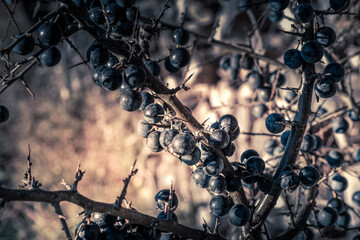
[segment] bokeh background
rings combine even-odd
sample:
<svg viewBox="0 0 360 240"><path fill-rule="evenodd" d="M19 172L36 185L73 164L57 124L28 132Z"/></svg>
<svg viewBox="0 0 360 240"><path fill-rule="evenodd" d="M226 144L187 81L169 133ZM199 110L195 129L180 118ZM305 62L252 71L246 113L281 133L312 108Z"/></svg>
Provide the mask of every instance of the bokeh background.
<svg viewBox="0 0 360 240"><path fill-rule="evenodd" d="M180 202L176 213L181 224L202 228L202 217L209 223L213 223L208 205L210 197L206 190L197 188L191 178L191 170L176 158L167 153L153 153L146 147L145 140L136 134L136 123L143 117L140 111L131 113L123 111L118 104L119 91L109 92L96 86L91 79L91 70L85 65L67 69L82 60L65 41L57 46L61 49L62 59L58 65L51 68L36 67L27 74L25 79L35 94L35 102L19 81L0 95L0 104L6 106L11 113L9 121L0 125L0 184L15 188L20 184L27 167L28 143L31 147L32 172L44 189L56 190L65 188L60 184L62 179L71 184L79 161L86 172L78 188L81 193L96 201L113 203L122 190L123 180L128 174L133 161L137 159L138 174L131 181L126 199L138 210L153 216L158 215L152 199L159 190L169 187L172 180ZM179 92L178 96L200 122L210 118L206 124L216 121L223 114L230 113L238 117L241 132L267 133L264 124L264 118L257 119L251 113L256 93L245 82L247 71L241 69L236 84L229 80L229 73L217 68L221 56L234 54L191 38L192 60L188 68L176 74L170 74L163 68L160 79L174 88L190 74L195 73L188 84L192 90ZM252 41L255 50L282 62L282 55L287 49L297 47L296 38L282 34L277 29L289 30L292 22L287 18L276 24L267 20L267 4L254 7L249 12L237 8L245 1L199 1L170 1L171 8L167 10L163 22L181 24L181 13L188 9L185 27L200 34L209 36L216 21L220 24L214 37L228 42L248 44L246 35L254 29L252 19L264 18ZM60 224L52 207L46 204L22 202L12 202L0 211L0 239L64 239ZM342 34L335 47L345 56L358 50L360 45L359 17L341 16L332 16L327 18L326 24ZM27 29L48 10L56 7L55 1L18 0L15 17L22 31ZM329 134L329 125L318 133L331 146L338 144L345 152L360 144L359 123L350 122L350 129L345 137ZM269 136L252 136L241 134L236 141L237 150L231 160L236 161L245 149L255 148L265 160L272 158L263 150L263 143ZM151 55L154 60L167 56L169 47L174 47L171 41L171 31L165 30L153 38ZM0 5L0 48L7 46L17 31L9 21L4 6ZM357 101L359 101L359 56L351 58L347 66L348 76L346 81L351 81ZM141 15L147 17L158 16L164 1L152 0L139 0L136 5L140 7ZM343 198L358 211L351 200L352 193L360 188L356 172L359 168L356 164L350 172L342 171L349 181L349 187L344 193ZM68 203L61 203L72 234L82 218L77 216L83 209ZM84 56L93 38L83 31L69 38ZM269 218L268 225L273 226L275 233L288 224L290 218L280 213ZM344 105L339 96L334 96L324 105L330 112ZM291 72L281 71L286 75L288 87L298 87L300 77ZM284 91L278 90L275 100L279 107L297 109L283 101ZM332 195L324 187L316 204L321 208ZM222 234L227 234L234 230L226 222L226 216L221 227ZM314 1L317 9L327 9L327 1ZM352 227L359 223L353 214ZM11 54L12 63L21 59ZM358 1L352 1L355 9L359 9ZM284 207L284 201L280 199L277 207ZM318 107L313 98L313 111ZM285 14L291 18L291 13L288 9ZM283 219L283 225L279 224L279 218ZM9 32L5 31L9 23ZM325 66L319 66L319 71ZM0 70L4 70L1 63Z"/></svg>

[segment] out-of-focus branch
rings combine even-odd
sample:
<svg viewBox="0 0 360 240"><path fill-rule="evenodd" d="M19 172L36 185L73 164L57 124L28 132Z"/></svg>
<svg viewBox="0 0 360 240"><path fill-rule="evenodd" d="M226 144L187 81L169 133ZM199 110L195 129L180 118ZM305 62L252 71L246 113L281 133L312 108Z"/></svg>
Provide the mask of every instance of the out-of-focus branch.
<svg viewBox="0 0 360 240"><path fill-rule="evenodd" d="M133 176L137 173L138 169L135 169L135 167L137 160L135 160L133 164L129 175L128 176L128 177L123 180L124 184L123 189L120 195L117 199L115 203L120 208L123 201L125 198L127 191L128 186L132 177Z"/></svg>
<svg viewBox="0 0 360 240"><path fill-rule="evenodd" d="M72 239L71 236L68 226L66 222L65 216L63 214L60 206L58 202L55 202L52 204L55 210L56 215L57 214L62 225L62 229L65 233L66 237L66 240L70 240Z"/></svg>

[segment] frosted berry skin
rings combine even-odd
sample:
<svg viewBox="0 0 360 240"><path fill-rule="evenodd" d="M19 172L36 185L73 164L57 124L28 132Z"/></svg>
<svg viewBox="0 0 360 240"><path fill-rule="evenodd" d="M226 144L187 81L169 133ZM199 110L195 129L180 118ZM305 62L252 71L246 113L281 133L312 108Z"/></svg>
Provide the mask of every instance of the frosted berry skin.
<svg viewBox="0 0 360 240"><path fill-rule="evenodd" d="M323 47L318 43L314 41L309 41L305 43L301 49L301 56L304 61L308 63L313 64L320 61L322 58L324 53L323 51Z"/></svg>
<svg viewBox="0 0 360 240"><path fill-rule="evenodd" d="M231 202L229 199L222 195L215 195L210 201L210 202L209 206L212 213L214 215L218 217L223 216L227 214L231 207Z"/></svg>
<svg viewBox="0 0 360 240"><path fill-rule="evenodd" d="M268 1L269 5L269 6L271 10L272 11L279 12L284 10L288 7L289 3L289 0L270 0Z"/></svg>
<svg viewBox="0 0 360 240"><path fill-rule="evenodd" d="M225 131L221 129L216 129L218 130L213 131L210 135L209 143L214 147L220 149L224 149L229 144L230 140L230 139L229 135Z"/></svg>
<svg viewBox="0 0 360 240"><path fill-rule="evenodd" d="M284 55L284 64L290 68L292 69L296 69L302 66L303 62L300 51L296 49L290 49L286 51Z"/></svg>
<svg viewBox="0 0 360 240"><path fill-rule="evenodd" d="M170 190L168 189L164 189L160 191L155 195L155 207L160 211L164 211L166 206L165 207L165 203L169 203ZM176 194L174 193L173 192L172 197L171 206L168 206L174 210L177 208L178 204L178 198Z"/></svg>
<svg viewBox="0 0 360 240"><path fill-rule="evenodd" d="M125 69L124 74L124 78L126 82L130 87L135 88L142 86L146 83L146 80L147 78L145 70L141 67L134 65L132 65Z"/></svg>
<svg viewBox="0 0 360 240"><path fill-rule="evenodd" d="M192 153L192 152L195 148L195 141L193 137L189 134L184 133L180 133L175 136L172 141L172 146L175 153L181 156L187 155Z"/></svg>
<svg viewBox="0 0 360 240"><path fill-rule="evenodd" d="M209 185L210 176L205 173L203 167L199 167L193 172L192 177L196 185L201 188L207 188Z"/></svg>
<svg viewBox="0 0 360 240"><path fill-rule="evenodd" d="M119 103L121 108L126 111L135 111L139 109L141 105L142 101L142 97L140 93L132 90L133 89L124 89L121 93L119 99Z"/></svg>
<svg viewBox="0 0 360 240"><path fill-rule="evenodd" d="M314 88L314 90L317 96L323 98L329 98L334 96L336 92L336 85L331 79L325 78L315 83Z"/></svg>
<svg viewBox="0 0 360 240"><path fill-rule="evenodd" d="M181 68L189 64L190 60L190 55L188 51L184 48L179 47L170 52L169 60L172 66L173 66L176 68Z"/></svg>
<svg viewBox="0 0 360 240"><path fill-rule="evenodd" d="M144 110L144 119L148 122L153 124L161 122L164 117L164 114L165 112L163 108L160 104L156 103L150 103L152 104L147 105Z"/></svg>
<svg viewBox="0 0 360 240"><path fill-rule="evenodd" d="M336 34L334 30L332 28L328 27L320 27L315 34L315 40L324 47L328 47L333 44L336 40Z"/></svg>
<svg viewBox="0 0 360 240"><path fill-rule="evenodd" d="M249 208L242 204L237 204L232 207L231 208L228 213L228 218L231 224L238 226L244 226L250 219L251 214Z"/></svg>
<svg viewBox="0 0 360 240"><path fill-rule="evenodd" d="M203 165L203 169L206 174L210 176L216 176L221 173L224 167L224 164L222 160L218 157L214 155L210 155L204 160Z"/></svg>
<svg viewBox="0 0 360 240"><path fill-rule="evenodd" d="M163 148L160 143L160 140L159 140L161 132L157 131L152 131L154 132L149 133L147 137L146 142L147 147L151 149L154 152L159 152L163 150Z"/></svg>
<svg viewBox="0 0 360 240"><path fill-rule="evenodd" d="M267 130L272 133L276 134L281 132L285 129L286 125L285 123L285 119L281 114L277 113L272 113L266 118L265 123Z"/></svg>

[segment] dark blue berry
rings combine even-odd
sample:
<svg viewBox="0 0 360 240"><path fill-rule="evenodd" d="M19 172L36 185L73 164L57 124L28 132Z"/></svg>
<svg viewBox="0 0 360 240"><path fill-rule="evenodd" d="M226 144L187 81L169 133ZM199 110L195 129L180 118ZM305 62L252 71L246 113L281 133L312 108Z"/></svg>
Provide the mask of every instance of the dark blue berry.
<svg viewBox="0 0 360 240"><path fill-rule="evenodd" d="M289 4L289 0L269 0L268 3L269 1L270 10L273 11L277 12L285 10L288 6Z"/></svg>
<svg viewBox="0 0 360 240"><path fill-rule="evenodd" d="M330 7L336 12L338 12L343 11L347 9L350 3L350 0L330 0Z"/></svg>
<svg viewBox="0 0 360 240"><path fill-rule="evenodd" d="M98 25L104 25L106 21L103 13L101 8L99 7L98 7L91 9L89 12L89 16L92 21L93 21Z"/></svg>
<svg viewBox="0 0 360 240"><path fill-rule="evenodd" d="M57 65L60 62L61 58L61 53L58 48L54 47L50 47L42 53L40 54L39 59L40 63L45 66L50 67Z"/></svg>
<svg viewBox="0 0 360 240"><path fill-rule="evenodd" d="M112 215L106 214L107 213L94 212L92 215L93 220L99 227L103 229L109 226L109 227L114 225L116 223L117 217Z"/></svg>
<svg viewBox="0 0 360 240"><path fill-rule="evenodd" d="M87 58L89 62L90 63L95 67L102 66L100 65L105 65L108 61L110 56L109 51L102 46L102 45L95 41L88 49L87 52Z"/></svg>
<svg viewBox="0 0 360 240"><path fill-rule="evenodd" d="M185 133L180 133L175 136L172 141L172 146L175 153L181 156L188 155L192 153L192 152L195 148L196 147L194 138L192 135Z"/></svg>
<svg viewBox="0 0 360 240"><path fill-rule="evenodd" d="M44 22L39 28L37 33L37 37L41 45L48 47L56 44L59 43L62 37L62 31L60 27L55 23L51 22Z"/></svg>
<svg viewBox="0 0 360 240"><path fill-rule="evenodd" d="M265 169L265 163L263 159L257 156L253 156L249 158L248 158L245 163L246 169L247 170L249 174L262 174Z"/></svg>
<svg viewBox="0 0 360 240"><path fill-rule="evenodd" d="M215 155L209 155L203 162L203 168L204 172L210 176L216 176L220 173L221 173L224 167L224 164L222 159Z"/></svg>
<svg viewBox="0 0 360 240"><path fill-rule="evenodd" d="M178 130L174 129L167 129L163 131L162 130L160 137L160 143L163 148L165 148L170 145L174 137L179 133Z"/></svg>
<svg viewBox="0 0 360 240"><path fill-rule="evenodd" d="M102 86L106 89L110 91L112 91L117 90L120 86L122 81L122 77L121 72L112 68L105 68L105 69L101 71L99 78L100 81Z"/></svg>
<svg viewBox="0 0 360 240"><path fill-rule="evenodd" d="M221 175L217 175L219 176L212 176L209 181L209 186L211 191L218 194L224 192L226 189L227 185L225 177Z"/></svg>
<svg viewBox="0 0 360 240"><path fill-rule="evenodd" d="M172 39L175 44L180 45L186 45L189 40L189 33L185 30L182 28L178 28L174 30L172 34Z"/></svg>
<svg viewBox="0 0 360 240"><path fill-rule="evenodd" d="M158 219L161 219L172 220L176 222L178 222L178 218L173 211L172 213L171 211L171 219L168 219L168 214L163 211L161 211L157 216ZM132 240L132 238L130 239Z"/></svg>
<svg viewBox="0 0 360 240"><path fill-rule="evenodd" d="M285 170L280 176L280 185L284 190L288 190L289 192L293 192L300 184L300 179L298 175L293 172L289 170Z"/></svg>
<svg viewBox="0 0 360 240"><path fill-rule="evenodd" d="M92 75L92 79L96 85L102 87L102 85L100 79L101 72L105 69L107 68L104 66L100 66L96 68L93 71Z"/></svg>
<svg viewBox="0 0 360 240"><path fill-rule="evenodd" d="M144 118L147 122L155 124L161 122L164 117L164 113L165 113L163 108L160 104L156 103L150 103L152 104L147 105L144 110Z"/></svg>
<svg viewBox="0 0 360 240"><path fill-rule="evenodd" d="M119 103L121 108L126 111L133 111L138 110L141 105L142 101L142 97L140 93L132 90L130 89L123 89L125 90L121 91L121 94L119 98Z"/></svg>
<svg viewBox="0 0 360 240"><path fill-rule="evenodd" d="M255 156L259 157L259 153L255 150L253 149L249 149L245 151L241 154L240 161L241 163L245 163L243 162L245 161L249 158Z"/></svg>
<svg viewBox="0 0 360 240"><path fill-rule="evenodd" d="M214 215L217 217L223 216L227 214L230 209L232 204L231 203L230 199L222 195L216 195L218 196L214 196L210 201L210 202L209 206L212 213Z"/></svg>
<svg viewBox="0 0 360 240"><path fill-rule="evenodd" d="M165 59L164 62L164 66L167 71L171 73L175 73L179 71L180 68L178 68L172 65L172 63L170 61L169 57Z"/></svg>
<svg viewBox="0 0 360 240"><path fill-rule="evenodd" d="M356 148L352 153L352 158L353 156L354 161L359 162L360 160L360 148Z"/></svg>
<svg viewBox="0 0 360 240"><path fill-rule="evenodd" d="M127 83L130 87L135 88L140 87L145 84L147 76L145 71L143 68L136 65L132 65L125 69L124 74L124 78Z"/></svg>
<svg viewBox="0 0 360 240"><path fill-rule="evenodd" d="M351 217L349 213L347 212L342 212L338 214L338 217L336 222L335 225L338 226L346 228L348 228L349 225L351 221Z"/></svg>
<svg viewBox="0 0 360 240"><path fill-rule="evenodd" d="M278 113L272 113L266 118L265 123L266 127L268 131L275 134L278 133L282 132L285 128L286 126L285 122L285 118L282 115Z"/></svg>
<svg viewBox="0 0 360 240"><path fill-rule="evenodd" d="M100 229L98 225L93 222L89 222L91 223L81 223L81 225L79 227L76 232L76 236L81 239L93 240L97 240L99 237L100 233Z"/></svg>
<svg viewBox="0 0 360 240"><path fill-rule="evenodd" d="M303 60L301 56L301 54L299 50L295 49L289 49L291 50L287 50L284 55L284 64L287 66L292 69L296 69L302 66Z"/></svg>
<svg viewBox="0 0 360 240"><path fill-rule="evenodd" d="M313 64L320 61L322 58L324 53L323 48L320 44L314 41L308 41L302 46L301 51L301 56L305 62Z"/></svg>
<svg viewBox="0 0 360 240"><path fill-rule="evenodd" d="M281 144L285 147L286 147L289 136L290 136L291 130L287 130L283 132L281 136L281 140L280 138Z"/></svg>
<svg viewBox="0 0 360 240"><path fill-rule="evenodd" d="M226 131L225 131L221 129L216 129L218 130L214 130L210 135L209 143L214 147L219 149L223 149L229 144L230 140L230 138Z"/></svg>
<svg viewBox="0 0 360 240"><path fill-rule="evenodd" d="M268 17L271 22L275 23L281 21L283 19L284 15L283 11L271 11L273 10L269 11L269 13Z"/></svg>
<svg viewBox="0 0 360 240"><path fill-rule="evenodd" d="M227 146L223 149L222 150L225 156L229 157L233 156L234 152L235 154L236 149L235 144L232 142L231 142L227 145L229 146Z"/></svg>
<svg viewBox="0 0 360 240"><path fill-rule="evenodd" d="M316 145L314 141L313 135L309 134L306 134L303 138L302 144L300 150L303 152L310 152L317 147L316 146Z"/></svg>
<svg viewBox="0 0 360 240"><path fill-rule="evenodd" d="M189 166L191 166L197 164L199 161L201 156L201 152L199 148L199 147L196 146L192 153L188 155L181 156L180 159L183 163Z"/></svg>
<svg viewBox="0 0 360 240"><path fill-rule="evenodd" d="M129 22L133 22L136 18L137 12L137 8L133 6L126 9L126 18Z"/></svg>
<svg viewBox="0 0 360 240"><path fill-rule="evenodd" d="M238 226L244 226L250 219L251 214L249 208L242 204L237 204L232 207L231 208L228 213L228 218L231 224Z"/></svg>
<svg viewBox="0 0 360 240"><path fill-rule="evenodd" d="M230 114L225 114L227 115L223 115L219 120L219 124L221 129L222 129L228 133L230 134L231 133L235 131L238 127L238 122L235 116L234 116Z"/></svg>
<svg viewBox="0 0 360 240"><path fill-rule="evenodd" d="M164 211L165 209L165 203L169 203L170 191L169 189L164 189L160 191L155 195L155 205L156 209L160 211ZM176 194L174 192L172 195L171 205L170 203L169 206L172 210L175 210L177 208L178 204L178 199Z"/></svg>
<svg viewBox="0 0 360 240"><path fill-rule="evenodd" d="M118 20L120 20L120 18L122 14L123 11L122 10L118 5L114 3L111 3L106 6L105 7L105 13L106 13L110 23L112 24Z"/></svg>
<svg viewBox="0 0 360 240"><path fill-rule="evenodd" d="M180 48L176 48L170 52L169 60L172 66L173 66L176 68L181 68L189 64L190 60L190 55L188 51L184 48L178 47Z"/></svg>
<svg viewBox="0 0 360 240"><path fill-rule="evenodd" d="M294 15L297 21L298 21L301 23L305 23L309 22L313 19L314 15L314 11L311 5L306 3L300 3L294 10Z"/></svg>
<svg viewBox="0 0 360 240"><path fill-rule="evenodd" d="M107 63L106 62L106 67L111 68L116 64L120 62L119 61L117 57L113 55L109 58L109 59Z"/></svg>
<svg viewBox="0 0 360 240"><path fill-rule="evenodd" d="M358 191L354 193L352 197L352 199L357 206L360 206L360 191Z"/></svg>
<svg viewBox="0 0 360 240"><path fill-rule="evenodd" d="M14 46L13 51L18 54L21 55L26 55L30 53L34 50L35 42L34 38L31 36L26 36L22 39ZM15 37L14 41L19 38L22 34L16 34Z"/></svg>
<svg viewBox="0 0 360 240"><path fill-rule="evenodd" d="M284 75L280 73L278 74L276 70L275 72L271 73L270 77L269 78L269 82L273 85L275 82L277 75L278 75L277 83L276 86L279 87L283 86L286 82L285 76Z"/></svg>
<svg viewBox="0 0 360 240"><path fill-rule="evenodd" d="M226 177L227 189L226 187L227 191L232 192L236 191L240 188L241 184L241 178L237 176L228 176L230 177Z"/></svg>
<svg viewBox="0 0 360 240"><path fill-rule="evenodd" d="M153 126L152 125L147 123L144 119L142 119L138 121L137 126L137 132L141 137L145 138L149 135L150 131L151 130Z"/></svg>
<svg viewBox="0 0 360 240"><path fill-rule="evenodd" d="M219 61L219 66L224 70L226 71L227 70L230 68L231 68L230 61L230 57L226 57L228 56L221 58L220 63Z"/></svg>
<svg viewBox="0 0 360 240"><path fill-rule="evenodd" d="M336 91L336 84L331 81L329 80L331 79L323 79L316 83L315 82L314 90L317 96L323 98L329 98L335 95Z"/></svg>
<svg viewBox="0 0 360 240"><path fill-rule="evenodd" d="M203 167L199 167L193 172L192 177L196 185L201 188L207 188L209 185L210 176L205 173Z"/></svg>
<svg viewBox="0 0 360 240"><path fill-rule="evenodd" d="M345 74L345 70L343 66L341 64L337 63L331 63L327 65L326 66L324 70L324 74L328 74L332 79L333 77L333 81L338 82L339 82L344 78Z"/></svg>
<svg viewBox="0 0 360 240"><path fill-rule="evenodd" d="M347 113L348 117L353 121L356 122L360 121L360 114L357 112L353 110L349 110Z"/></svg>
<svg viewBox="0 0 360 240"><path fill-rule="evenodd" d="M159 152L163 150L163 148L160 143L160 140L159 140L161 132L157 131L152 131L154 132L150 132L147 137L146 142L147 147L153 151L154 152Z"/></svg>
<svg viewBox="0 0 360 240"><path fill-rule="evenodd" d="M334 43L336 40L336 34L334 30L332 28L328 27L320 27L315 34L315 40L324 47L327 47Z"/></svg>
<svg viewBox="0 0 360 240"><path fill-rule="evenodd" d="M320 179L320 174L318 170L315 167L311 166L306 166L300 170L299 177L302 184L305 188L311 187L315 185Z"/></svg>

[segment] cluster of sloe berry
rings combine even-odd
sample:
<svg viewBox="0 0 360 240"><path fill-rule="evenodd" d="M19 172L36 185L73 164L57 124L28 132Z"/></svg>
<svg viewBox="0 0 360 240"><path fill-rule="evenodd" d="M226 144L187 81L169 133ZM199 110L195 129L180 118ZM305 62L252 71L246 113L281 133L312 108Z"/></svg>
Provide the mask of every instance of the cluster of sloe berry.
<svg viewBox="0 0 360 240"><path fill-rule="evenodd" d="M125 219L104 213L94 212L92 215L92 222L90 217L85 219L77 225L75 232L77 239L88 240L144 240L153 239L168 240L172 239L177 240L181 240L182 238L172 233L163 233L159 230L139 224L129 224ZM163 219L170 219L178 222L177 216L173 212L178 207L178 199L175 193L170 194L170 189L164 189L155 194L155 206L160 212L156 218Z"/></svg>

